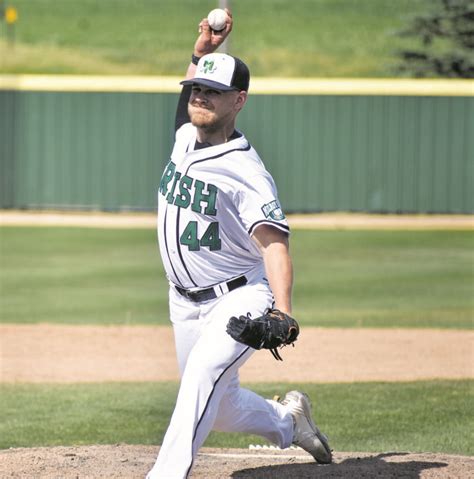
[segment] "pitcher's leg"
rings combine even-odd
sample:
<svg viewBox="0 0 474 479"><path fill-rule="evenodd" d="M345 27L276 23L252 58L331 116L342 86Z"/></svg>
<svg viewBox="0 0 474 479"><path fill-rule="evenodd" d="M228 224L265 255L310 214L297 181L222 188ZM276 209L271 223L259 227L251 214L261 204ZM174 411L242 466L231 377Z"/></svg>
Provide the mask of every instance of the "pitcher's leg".
<svg viewBox="0 0 474 479"><path fill-rule="evenodd" d="M228 432L241 432L249 434L255 434L263 437L281 448L285 448L291 446L293 435L293 419L287 408L276 401L265 399L252 391L240 387L236 376L229 385L221 401L213 429Z"/></svg>
<svg viewBox="0 0 474 479"><path fill-rule="evenodd" d="M232 378L236 377L239 368L254 351L250 348L233 340L226 332L226 326L229 318L234 315L243 315L250 314L254 317L261 315L265 309L271 305L272 297L267 287L260 284L249 284L224 295L213 302L201 304L201 312L199 320L202 324L200 335L187 357L176 406L156 463L149 475L149 479L164 477L179 479L186 478L190 471L199 448L207 437L215 422L221 400L225 394ZM177 324L173 321L176 330Z"/></svg>
<svg viewBox="0 0 474 479"><path fill-rule="evenodd" d="M281 447L287 447L291 444L293 432L293 420L284 407L275 401L268 401L251 391L240 388L237 372L232 378L219 406L219 410L214 427L219 430L252 433L261 435ZM241 288L223 297L221 301L214 306L210 315L211 318L225 318L224 327L231 316L248 315L255 318L261 315L266 309L272 305L273 297L267 286L257 275L255 283L251 280L249 285ZM256 354L263 354L263 352L256 352Z"/></svg>
<svg viewBox="0 0 474 479"><path fill-rule="evenodd" d="M201 334L203 326L202 321L200 317L201 313L199 305L184 298L178 293L174 287L171 287L169 291L169 301L170 319L173 326L174 339L179 370L181 377L183 375L189 355Z"/></svg>
<svg viewBox="0 0 474 479"><path fill-rule="evenodd" d="M182 479L188 477L198 450L207 437L215 421L221 399L225 392L232 377L236 374L238 369L253 352L249 348L234 341L228 336L223 338L219 341L209 341L209 336L203 335L198 341L189 356L185 370L181 380L181 384L175 408L156 462L147 479L164 478Z"/></svg>

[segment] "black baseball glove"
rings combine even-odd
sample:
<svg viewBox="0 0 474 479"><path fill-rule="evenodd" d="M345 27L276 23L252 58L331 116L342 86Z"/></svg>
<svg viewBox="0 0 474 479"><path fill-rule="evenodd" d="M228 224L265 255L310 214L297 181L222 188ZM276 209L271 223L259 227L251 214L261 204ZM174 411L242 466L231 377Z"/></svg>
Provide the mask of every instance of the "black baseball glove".
<svg viewBox="0 0 474 479"><path fill-rule="evenodd" d="M235 340L259 350L263 348L270 350L276 360L282 360L277 348L294 343L298 337L299 331L299 326L295 319L277 309L269 309L263 316L253 319L248 316L231 317L227 325L227 333Z"/></svg>

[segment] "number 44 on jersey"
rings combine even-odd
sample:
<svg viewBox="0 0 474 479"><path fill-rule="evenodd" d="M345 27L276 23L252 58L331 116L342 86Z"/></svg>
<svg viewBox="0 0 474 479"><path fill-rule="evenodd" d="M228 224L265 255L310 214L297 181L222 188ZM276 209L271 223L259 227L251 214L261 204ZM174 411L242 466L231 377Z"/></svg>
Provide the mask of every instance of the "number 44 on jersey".
<svg viewBox="0 0 474 479"><path fill-rule="evenodd" d="M218 190L215 185L206 183L176 171L176 165L170 161L161 179L159 191L169 204L173 204L184 209L190 208L194 212L212 216L217 215L216 204ZM219 222L211 222L200 239L199 238L197 221L190 221L184 230L180 238L180 244L188 246L190 251L199 251L201 247L207 247L212 251L221 250L221 241L219 237ZM207 193L203 192L207 189Z"/></svg>

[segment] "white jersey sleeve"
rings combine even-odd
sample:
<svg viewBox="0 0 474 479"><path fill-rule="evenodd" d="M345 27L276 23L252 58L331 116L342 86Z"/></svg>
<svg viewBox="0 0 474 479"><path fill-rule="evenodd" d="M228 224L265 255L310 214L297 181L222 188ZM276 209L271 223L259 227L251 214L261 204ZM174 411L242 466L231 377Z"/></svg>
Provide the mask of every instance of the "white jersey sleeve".
<svg viewBox="0 0 474 479"><path fill-rule="evenodd" d="M272 178L268 172L264 171L245 180L243 187L239 192L237 196L237 207L241 219L250 236L255 230L260 224L269 224L289 234L289 226L278 199L276 187Z"/></svg>

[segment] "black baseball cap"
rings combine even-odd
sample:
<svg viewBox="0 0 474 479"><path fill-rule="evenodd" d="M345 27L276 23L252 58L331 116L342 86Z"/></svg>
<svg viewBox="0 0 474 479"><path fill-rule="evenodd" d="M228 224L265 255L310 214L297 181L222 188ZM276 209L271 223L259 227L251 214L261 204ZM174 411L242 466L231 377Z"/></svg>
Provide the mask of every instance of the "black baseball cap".
<svg viewBox="0 0 474 479"><path fill-rule="evenodd" d="M202 56L199 60L194 78L180 82L181 85L185 85L200 84L223 91L229 91L233 90L242 91L248 91L250 75L249 70L245 63L240 59L227 54L219 53L213 53Z"/></svg>

